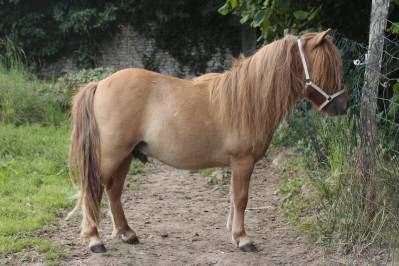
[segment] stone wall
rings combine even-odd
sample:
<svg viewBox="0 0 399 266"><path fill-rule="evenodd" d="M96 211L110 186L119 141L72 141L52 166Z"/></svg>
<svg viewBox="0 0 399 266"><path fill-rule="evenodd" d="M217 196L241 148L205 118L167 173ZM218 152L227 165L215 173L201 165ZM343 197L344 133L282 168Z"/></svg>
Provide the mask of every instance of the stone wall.
<svg viewBox="0 0 399 266"><path fill-rule="evenodd" d="M157 67L157 70L161 73L189 78L195 76L190 70L190 66L181 66L178 61L171 56L168 52L160 50L155 50L154 45L155 40L147 38L135 31L131 25L120 25L120 31L112 39L103 41L100 45L99 54L96 58L96 67L112 67L116 69L121 69L130 67L143 68L148 68L149 60L153 60ZM77 70L77 66L73 62L72 57L65 56L60 58L59 60L42 68L41 73L44 77L50 78L59 76L72 71ZM233 58L231 51L218 49L217 51L207 63L207 67L206 72L212 72L227 68L231 65Z"/></svg>

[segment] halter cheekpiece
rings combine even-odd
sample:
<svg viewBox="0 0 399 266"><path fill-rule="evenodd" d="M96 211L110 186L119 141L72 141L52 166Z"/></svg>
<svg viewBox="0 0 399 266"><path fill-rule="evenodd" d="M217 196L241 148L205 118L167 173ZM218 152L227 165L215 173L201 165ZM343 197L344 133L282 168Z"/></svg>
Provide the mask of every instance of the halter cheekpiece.
<svg viewBox="0 0 399 266"><path fill-rule="evenodd" d="M327 93L313 82L310 77L307 65L302 46L300 37L299 39L298 37L297 42L298 46L302 63L304 69L305 77L305 84L306 86L310 86L322 95L324 96L325 100L318 108L319 112L320 111L332 101L337 97L345 92L345 88L337 92L332 95L330 95Z"/></svg>

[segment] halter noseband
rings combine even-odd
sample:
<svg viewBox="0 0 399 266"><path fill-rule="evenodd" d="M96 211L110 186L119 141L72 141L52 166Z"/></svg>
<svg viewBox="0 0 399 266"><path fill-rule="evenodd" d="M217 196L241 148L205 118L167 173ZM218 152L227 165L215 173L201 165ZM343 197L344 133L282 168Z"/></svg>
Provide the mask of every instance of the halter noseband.
<svg viewBox="0 0 399 266"><path fill-rule="evenodd" d="M332 95L330 95L327 93L313 82L310 77L307 65L302 46L300 38L298 38L297 41L298 46L300 53L300 55L304 70L305 74L305 87L310 86L322 95L324 96L325 100L318 108L319 112L320 111L337 97L345 92L345 88L339 91Z"/></svg>

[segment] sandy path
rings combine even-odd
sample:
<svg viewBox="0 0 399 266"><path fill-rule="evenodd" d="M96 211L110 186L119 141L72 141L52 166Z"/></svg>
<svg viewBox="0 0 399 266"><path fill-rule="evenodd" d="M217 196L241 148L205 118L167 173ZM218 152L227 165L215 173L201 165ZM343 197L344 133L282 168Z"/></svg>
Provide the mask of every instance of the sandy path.
<svg viewBox="0 0 399 266"><path fill-rule="evenodd" d="M174 169L158 163L150 163L145 175L129 175L123 198L126 216L140 238L140 244L133 246L123 243L119 240L111 239L112 225L109 217L104 218L102 224L102 233L108 252L104 254L92 254L87 251L87 247L79 242L79 217L60 225L61 233L51 239L64 245L68 253L62 265L319 265L334 264L329 257L328 262L321 249L296 233L292 226L288 224L278 207L277 196L273 193L277 188L280 179L273 169L269 158L258 162L252 180L250 194L249 208L262 208L257 210L249 210L246 214L246 230L258 248L257 253L243 253L232 245L225 226L228 209L228 186L212 186L207 183L207 178L195 173Z"/></svg>

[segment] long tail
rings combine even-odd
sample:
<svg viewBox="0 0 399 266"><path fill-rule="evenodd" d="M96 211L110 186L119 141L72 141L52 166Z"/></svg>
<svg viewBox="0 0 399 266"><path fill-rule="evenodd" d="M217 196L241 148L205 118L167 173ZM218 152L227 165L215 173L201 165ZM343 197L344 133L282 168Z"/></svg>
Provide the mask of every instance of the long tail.
<svg viewBox="0 0 399 266"><path fill-rule="evenodd" d="M78 204L81 203L84 213L84 219L93 226L98 226L100 218L100 205L102 193L100 170L100 139L97 124L93 112L93 101L95 92L97 87L97 83L90 83L79 90L73 100L71 113L72 117L72 125L71 142L69 160L70 175L75 184L79 186L80 190Z"/></svg>

